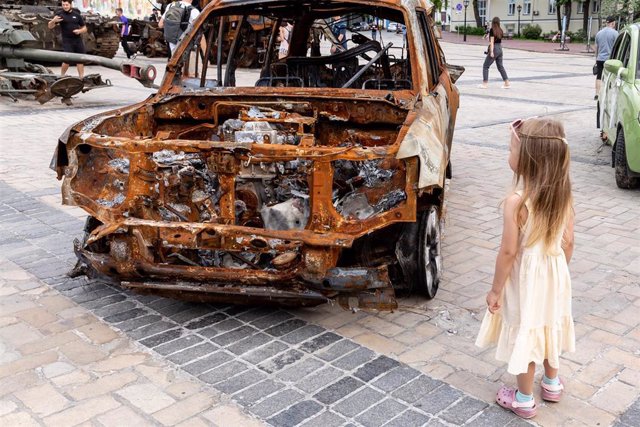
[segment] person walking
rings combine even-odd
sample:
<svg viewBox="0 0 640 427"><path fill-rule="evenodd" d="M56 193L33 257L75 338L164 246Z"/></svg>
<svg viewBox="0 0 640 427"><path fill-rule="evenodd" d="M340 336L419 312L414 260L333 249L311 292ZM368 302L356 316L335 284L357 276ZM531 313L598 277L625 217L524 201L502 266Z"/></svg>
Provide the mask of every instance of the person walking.
<svg viewBox="0 0 640 427"><path fill-rule="evenodd" d="M128 20L128 18L123 15L123 8L116 8L116 14L120 21L122 25L121 26L120 36L121 40L121 45L128 59L135 53L131 51L128 45L128 38L130 30L130 26Z"/></svg>
<svg viewBox="0 0 640 427"><path fill-rule="evenodd" d="M286 19L279 29L279 38L280 44L278 52L278 59L284 58L288 55L289 49L289 44L293 27L292 23Z"/></svg>
<svg viewBox="0 0 640 427"><path fill-rule="evenodd" d="M595 37L595 42L596 46L595 50L596 60L596 80L595 87L596 93L593 100L597 100L601 88L602 80L602 74L604 66L604 62L610 58L613 46L618 36L618 32L616 30L616 19L612 16L606 18L606 26L598 32Z"/></svg>
<svg viewBox="0 0 640 427"><path fill-rule="evenodd" d="M508 77L503 65L502 37L504 33L500 25L500 18L495 16L492 20L489 32L489 46L486 55L483 67L483 83L479 87L483 89L488 89L488 75L490 66L495 62L503 80L502 88L507 89L511 87Z"/></svg>
<svg viewBox="0 0 640 427"><path fill-rule="evenodd" d="M375 22L374 21L371 25L371 39L375 41L376 39L377 41L377 26Z"/></svg>
<svg viewBox="0 0 640 427"><path fill-rule="evenodd" d="M164 36L169 45L172 56L177 45L178 40L182 34L194 20L198 17L199 13L198 9L192 6L192 0L179 0L181 1L176 1L167 7L158 24L159 28L164 30Z"/></svg>
<svg viewBox="0 0 640 427"><path fill-rule="evenodd" d="M82 34L87 32L86 26L80 12L76 9L72 7L72 0L62 0L61 4L61 8L56 11L53 18L48 23L48 28L53 29L58 26L60 26L62 38L62 43L63 51L69 53L85 54L86 52L82 38ZM64 61L61 67L61 76L65 75L70 65L76 65L79 78L83 80L84 74L84 64L71 61Z"/></svg>
<svg viewBox="0 0 640 427"><path fill-rule="evenodd" d="M533 119L517 120L511 124L510 150L508 163L514 174L514 190L504 201L504 220L502 240L496 263L492 287L486 297L487 311L482 322L476 342L480 348L497 343L496 360L508 363L507 372L517 376L517 388L502 386L495 397L499 405L524 418L533 418L537 411L533 391L536 363L545 366L541 384L541 398L549 402L559 402L565 385L558 375L560 354L564 351L575 352L575 335L571 304L571 281L568 265L573 253L574 231L574 214L569 173L570 152L562 124L554 119Z"/></svg>

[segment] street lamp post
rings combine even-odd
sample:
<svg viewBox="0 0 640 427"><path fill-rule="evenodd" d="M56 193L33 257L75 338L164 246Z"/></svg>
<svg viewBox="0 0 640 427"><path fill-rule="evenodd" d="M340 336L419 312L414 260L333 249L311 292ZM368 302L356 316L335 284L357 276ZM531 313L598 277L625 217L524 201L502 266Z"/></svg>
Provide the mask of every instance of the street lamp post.
<svg viewBox="0 0 640 427"><path fill-rule="evenodd" d="M520 37L520 18L522 9L522 5L518 5L517 7L518 17L518 37Z"/></svg>
<svg viewBox="0 0 640 427"><path fill-rule="evenodd" d="M469 5L469 0L465 0L463 1L464 9L464 27L463 25L464 30L463 41L466 42L467 40L467 8Z"/></svg>

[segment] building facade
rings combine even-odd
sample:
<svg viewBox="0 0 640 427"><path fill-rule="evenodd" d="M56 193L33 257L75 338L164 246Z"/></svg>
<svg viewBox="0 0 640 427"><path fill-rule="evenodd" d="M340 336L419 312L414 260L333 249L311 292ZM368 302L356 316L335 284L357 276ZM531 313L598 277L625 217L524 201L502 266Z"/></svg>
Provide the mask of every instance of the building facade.
<svg viewBox="0 0 640 427"><path fill-rule="evenodd" d="M514 34L518 33L518 20L522 29L525 25L536 24L542 28L543 34L558 31L556 4L556 0L478 0L478 8L482 23L490 23L491 19L496 16L500 18L504 30ZM585 10L585 2L571 2L571 18L569 24L569 31L575 32L583 28L583 19L586 12L591 19L591 35L593 36L597 33L600 19L604 20L604 16L600 17L600 0L592 0L589 5L589 10ZM464 23L464 5L463 0L452 0L450 15L450 31L455 32L456 26L463 27ZM476 26L472 1L470 1L466 13L467 26ZM560 12L564 11L564 6L557 6L562 8ZM520 5L520 11L517 10Z"/></svg>

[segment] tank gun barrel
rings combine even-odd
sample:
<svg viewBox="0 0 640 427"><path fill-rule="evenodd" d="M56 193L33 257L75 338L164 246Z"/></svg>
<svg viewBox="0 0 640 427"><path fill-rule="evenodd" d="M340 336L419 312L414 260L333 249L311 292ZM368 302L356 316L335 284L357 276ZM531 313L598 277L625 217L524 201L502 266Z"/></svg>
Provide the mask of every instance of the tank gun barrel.
<svg viewBox="0 0 640 427"><path fill-rule="evenodd" d="M121 61L93 55L50 51L30 48L19 47L8 45L0 45L0 57L21 59L33 61L54 62L75 62L85 64L93 64L120 71L127 76L136 79L145 87L154 87L153 82L157 74L155 67L151 64L141 63L134 61Z"/></svg>

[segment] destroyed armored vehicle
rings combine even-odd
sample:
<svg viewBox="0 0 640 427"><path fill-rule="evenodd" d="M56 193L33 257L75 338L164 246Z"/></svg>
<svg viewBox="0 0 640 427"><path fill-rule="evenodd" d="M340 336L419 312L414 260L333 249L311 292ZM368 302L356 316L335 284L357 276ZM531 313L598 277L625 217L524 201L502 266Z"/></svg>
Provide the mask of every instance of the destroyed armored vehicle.
<svg viewBox="0 0 640 427"><path fill-rule="evenodd" d="M222 0L208 5L181 39L157 94L138 104L93 116L72 126L61 136L52 164L62 180L63 203L83 207L89 214L85 237L74 246L80 262L75 272L106 278L138 292L188 300L313 306L336 298L344 307L386 310L396 309L395 291L405 289L431 298L436 294L442 271L441 237L445 203L445 181L451 169L449 158L459 98L454 82L463 69L448 66L431 28L430 5L421 0L326 1L322 0ZM227 61L211 65L199 63L217 44L221 26L229 17L259 15L276 22L262 71L239 70L233 58L244 42L240 24ZM346 50L335 49L328 39L313 47L311 33L318 25L333 28L349 19L360 21L366 18L406 24L407 42L393 35L383 45L362 35L350 35ZM287 56L278 59L278 29L285 19L294 22ZM192 51L206 43L205 56Z"/></svg>
<svg viewBox="0 0 640 427"><path fill-rule="evenodd" d="M63 52L60 27L56 27L52 30L47 27L48 22L53 18L54 12L60 8L60 0L0 0L0 15L4 16L12 23L15 28L27 30L34 36L34 40L25 47ZM92 13L83 12L82 16L88 31L82 34L83 41L87 54L113 58L118 50L120 42L120 36L118 30L119 20Z"/></svg>
<svg viewBox="0 0 640 427"><path fill-rule="evenodd" d="M4 16L0 15L0 95L8 96L17 102L17 96L26 95L33 95L40 104L47 102L55 97L60 97L65 104L70 104L73 95L98 88L111 87L110 80L103 81L99 74L90 74L81 79L70 76L60 76L55 74L41 64L69 61L79 63L96 65L121 71L125 75L137 80L146 87L153 87L153 82L157 73L153 65L131 60L120 61L93 55L58 52L40 49L28 48L35 40L31 33L22 29L16 29Z"/></svg>

